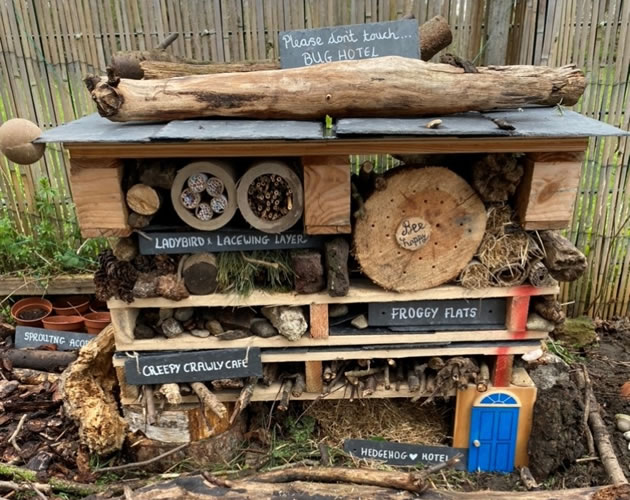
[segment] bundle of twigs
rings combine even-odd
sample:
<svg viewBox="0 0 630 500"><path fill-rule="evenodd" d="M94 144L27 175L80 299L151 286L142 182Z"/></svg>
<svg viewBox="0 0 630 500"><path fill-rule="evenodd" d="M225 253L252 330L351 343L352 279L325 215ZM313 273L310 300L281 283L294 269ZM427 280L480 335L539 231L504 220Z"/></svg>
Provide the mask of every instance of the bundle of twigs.
<svg viewBox="0 0 630 500"><path fill-rule="evenodd" d="M262 219L272 221L279 219L288 213L293 207L293 194L292 190L284 178L279 175L267 174L259 177L248 187L248 202L251 209L256 216Z"/></svg>

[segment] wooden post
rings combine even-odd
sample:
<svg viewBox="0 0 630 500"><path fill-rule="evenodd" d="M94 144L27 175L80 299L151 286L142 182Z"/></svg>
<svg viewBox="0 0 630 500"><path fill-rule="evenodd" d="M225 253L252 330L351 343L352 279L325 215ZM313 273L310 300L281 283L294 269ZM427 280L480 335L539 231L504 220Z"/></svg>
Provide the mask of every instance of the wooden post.
<svg viewBox="0 0 630 500"><path fill-rule="evenodd" d="M522 338L526 335L526 331L527 319L529 310L530 296L526 295L524 296L515 296L507 299L506 322L506 328L512 335L515 339ZM492 382L495 387L505 387L509 386L511 382L512 370L514 356L505 354L497 354L492 375Z"/></svg>
<svg viewBox="0 0 630 500"><path fill-rule="evenodd" d="M328 304L310 304L310 334L311 338L320 339L328 338L329 334L328 309ZM323 369L321 361L305 361L306 392L322 392L323 388L323 384L322 375Z"/></svg>
<svg viewBox="0 0 630 500"><path fill-rule="evenodd" d="M317 156L303 157L302 161L304 172L304 215L305 233L310 234L324 234L351 233L350 198L351 190L349 157L346 155L340 156Z"/></svg>
<svg viewBox="0 0 630 500"><path fill-rule="evenodd" d="M526 230L560 229L568 227L572 218L574 206L580 179L583 156L583 152L560 152L558 153L534 153L527 156L523 178L516 194L516 210L522 227Z"/></svg>
<svg viewBox="0 0 630 500"><path fill-rule="evenodd" d="M117 159L92 159L83 161L71 157L71 174L70 178L73 198L76 208L82 237L117 236L127 236L131 234L131 230L127 222L128 216L127 207L122 187L123 163Z"/></svg>

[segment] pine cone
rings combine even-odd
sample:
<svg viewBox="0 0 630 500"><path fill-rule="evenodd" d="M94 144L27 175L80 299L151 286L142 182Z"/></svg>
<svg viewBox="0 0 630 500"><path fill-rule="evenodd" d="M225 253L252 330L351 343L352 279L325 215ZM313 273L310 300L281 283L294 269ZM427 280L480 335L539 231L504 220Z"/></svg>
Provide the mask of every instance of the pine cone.
<svg viewBox="0 0 630 500"><path fill-rule="evenodd" d="M132 262L137 271L141 273L149 273L156 270L155 261L154 256L144 255L138 255Z"/></svg>
<svg viewBox="0 0 630 500"><path fill-rule="evenodd" d="M155 255L154 261L155 263L155 268L159 275L165 275L172 274L176 273L177 267L177 263L176 259L169 255L165 254Z"/></svg>
<svg viewBox="0 0 630 500"><path fill-rule="evenodd" d="M118 298L127 302L132 302L134 299L132 291L138 274L135 268L128 262L118 261L111 250L105 250L99 257L99 267L95 274L94 279L97 298L100 300L108 300L113 297Z"/></svg>

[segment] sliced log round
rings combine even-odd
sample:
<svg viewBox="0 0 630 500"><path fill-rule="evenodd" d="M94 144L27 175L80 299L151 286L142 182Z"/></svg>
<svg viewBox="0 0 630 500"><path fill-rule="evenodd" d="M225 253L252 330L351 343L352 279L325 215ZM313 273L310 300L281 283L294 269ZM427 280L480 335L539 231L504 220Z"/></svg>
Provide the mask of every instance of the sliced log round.
<svg viewBox="0 0 630 500"><path fill-rule="evenodd" d="M136 184L127 191L126 200L129 207L136 213L147 216L153 215L159 210L161 203L160 194L153 188L144 184Z"/></svg>
<svg viewBox="0 0 630 500"><path fill-rule="evenodd" d="M239 181L237 191L238 208L245 219L252 227L267 233L279 233L292 227L301 217L303 210L303 186L298 176L287 164L279 161L268 160L256 163L249 168ZM265 220L255 214L249 205L249 187L262 175L276 175L282 177L292 192L291 206L286 214L275 220Z"/></svg>
<svg viewBox="0 0 630 500"><path fill-rule="evenodd" d="M395 171L387 178L386 187L370 196L365 203L365 215L357 221L354 238L355 254L365 274L377 284L389 290L411 291L434 287L455 278L472 258L482 239L486 224L486 215L483 203L469 185L452 171L442 167L429 167L418 169L402 169Z"/></svg>
<svg viewBox="0 0 630 500"><path fill-rule="evenodd" d="M191 163L180 169L175 178L171 190L171 199L175 210L178 215L186 224L197 229L208 231L216 230L226 225L233 217L237 209L235 175L234 171L228 163L218 160L200 161ZM195 215L194 211L187 209L182 202L182 191L188 188L188 180L191 176L200 173L207 174L208 178L216 177L223 183L225 196L227 201L224 211L220 214L212 214L212 217L205 220ZM210 198L203 202L209 205Z"/></svg>

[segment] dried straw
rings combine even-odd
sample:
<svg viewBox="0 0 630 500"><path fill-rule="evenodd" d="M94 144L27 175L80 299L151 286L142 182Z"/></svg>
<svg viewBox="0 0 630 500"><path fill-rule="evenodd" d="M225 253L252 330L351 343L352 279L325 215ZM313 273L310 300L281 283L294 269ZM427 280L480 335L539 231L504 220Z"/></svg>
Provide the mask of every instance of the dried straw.
<svg viewBox="0 0 630 500"><path fill-rule="evenodd" d="M508 266L515 265L526 266L528 259L528 253L530 238L524 231L515 231L498 236L488 233L485 234L479 247L477 256L480 262L484 264L493 274L498 270Z"/></svg>
<svg viewBox="0 0 630 500"><path fill-rule="evenodd" d="M490 206L487 210L487 219L486 232L499 236L504 234L511 227L516 227L513 221L513 213L512 209L509 205L504 204L500 205L496 205Z"/></svg>
<svg viewBox="0 0 630 500"><path fill-rule="evenodd" d="M472 289L479 289L489 287L491 284L491 274L488 268L478 260L472 259L461 272L458 279L459 283L465 288Z"/></svg>
<svg viewBox="0 0 630 500"><path fill-rule="evenodd" d="M528 270L529 268L527 264L512 263L492 271L492 275L496 285L503 287L517 286L523 284L528 277Z"/></svg>
<svg viewBox="0 0 630 500"><path fill-rule="evenodd" d="M322 436L328 445L341 448L345 439L369 439L377 436L389 441L410 443L439 444L443 443L448 432L446 419L439 406L432 404L423 406L405 399L364 399L351 402L347 400L325 400L317 401L308 408L307 413L317 420L322 430Z"/></svg>

